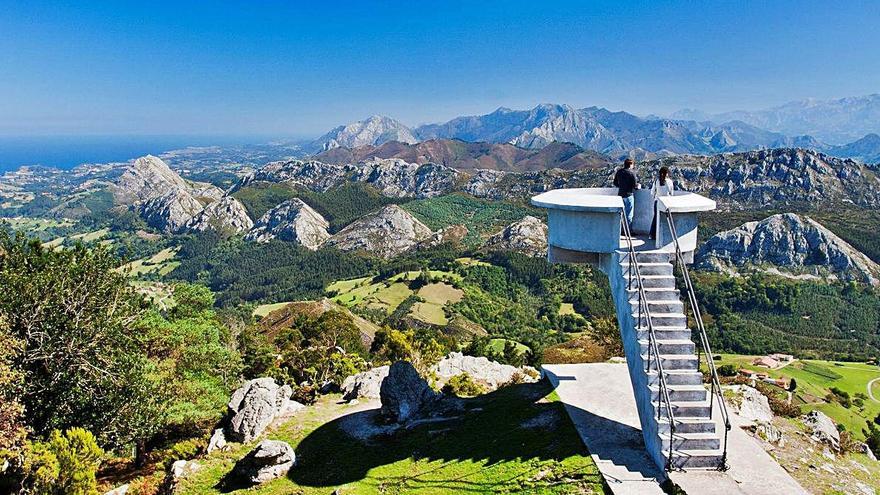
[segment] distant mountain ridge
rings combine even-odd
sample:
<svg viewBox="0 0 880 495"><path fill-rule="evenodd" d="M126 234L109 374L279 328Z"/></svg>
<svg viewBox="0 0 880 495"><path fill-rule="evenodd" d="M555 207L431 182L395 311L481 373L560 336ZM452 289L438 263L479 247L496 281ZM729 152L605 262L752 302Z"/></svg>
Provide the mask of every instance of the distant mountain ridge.
<svg viewBox="0 0 880 495"><path fill-rule="evenodd" d="M669 118L719 123L738 120L757 127L791 136L802 135L810 135L833 145L841 145L855 140L872 133L880 133L880 94L872 94L864 96L851 97L829 100L808 99L790 102L776 107L757 111L734 111L715 114L709 114L698 110L686 109L673 113Z"/></svg>

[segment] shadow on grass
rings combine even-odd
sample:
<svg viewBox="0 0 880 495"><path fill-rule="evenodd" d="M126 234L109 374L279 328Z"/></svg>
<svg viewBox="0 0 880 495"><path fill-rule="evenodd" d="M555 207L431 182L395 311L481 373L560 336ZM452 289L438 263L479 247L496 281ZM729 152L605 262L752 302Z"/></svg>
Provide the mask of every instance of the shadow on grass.
<svg viewBox="0 0 880 495"><path fill-rule="evenodd" d="M561 403L540 401L554 389L547 380L538 383L515 385L475 398L462 400L462 411L443 421L432 421L407 429L383 429L376 410L357 412L324 424L304 438L296 447L297 465L287 474L290 479L301 486L331 487L362 480L375 484L379 491L386 487L408 490L441 487L457 492L488 492L534 485L544 487L572 483L603 487L602 480ZM353 424L380 434L360 440L350 435ZM423 462L419 464L406 464L367 475L372 469L393 464L406 459Z"/></svg>

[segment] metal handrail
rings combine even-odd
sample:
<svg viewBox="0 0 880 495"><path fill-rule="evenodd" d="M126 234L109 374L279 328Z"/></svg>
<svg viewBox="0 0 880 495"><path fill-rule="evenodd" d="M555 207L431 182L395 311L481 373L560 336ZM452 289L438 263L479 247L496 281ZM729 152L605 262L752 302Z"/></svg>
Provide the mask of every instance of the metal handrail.
<svg viewBox="0 0 880 495"><path fill-rule="evenodd" d="M657 365L659 392L658 402L664 402L670 426L669 443L669 452L665 468L667 472L671 470L675 429L675 419L665 378L665 374L660 356L646 295L644 288L639 266L633 245L629 224L623 211L621 211L621 222L628 245L629 261L629 269L628 273L629 279L628 288L632 289L633 267L635 271L639 297L638 319L636 329L641 325L643 309L647 324L649 338L647 371L650 372L652 353ZM660 413L661 409L657 408L657 420L660 421L661 417Z"/></svg>
<svg viewBox="0 0 880 495"><path fill-rule="evenodd" d="M731 429L731 424L721 389L720 380L713 360L713 356L702 318L694 287L681 250L679 239L671 212L667 210L665 213L670 232L674 241L676 258L680 267L688 296L689 304L694 315L695 322L701 341L710 375L711 388L710 397L710 419L712 419L714 410L713 403L716 396L725 426L724 443L721 464L718 469L725 470L727 466L726 459L727 455L728 433ZM700 360L698 353L698 370Z"/></svg>

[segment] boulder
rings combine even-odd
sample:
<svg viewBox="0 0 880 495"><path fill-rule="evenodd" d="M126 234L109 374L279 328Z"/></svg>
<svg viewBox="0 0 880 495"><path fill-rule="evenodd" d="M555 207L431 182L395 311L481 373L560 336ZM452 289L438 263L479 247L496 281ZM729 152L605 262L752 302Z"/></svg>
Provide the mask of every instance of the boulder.
<svg viewBox="0 0 880 495"><path fill-rule="evenodd" d="M126 495L129 489L129 484L124 484L105 493L104 495Z"/></svg>
<svg viewBox="0 0 880 495"><path fill-rule="evenodd" d="M168 494L174 493L176 487L181 479L199 470L202 466L195 461L189 460L178 460L173 463L164 480L162 492Z"/></svg>
<svg viewBox="0 0 880 495"><path fill-rule="evenodd" d="M266 377L251 380L247 382L234 392L228 404L230 420L227 431L230 439L241 442L249 442L257 438L274 419L278 415L287 407L292 391L288 385L280 386L275 383L274 379Z"/></svg>
<svg viewBox="0 0 880 495"><path fill-rule="evenodd" d="M239 480L252 484L259 484L279 477L288 472L295 462L295 453L293 448L285 442L274 440L263 440L250 452L236 463L232 471L233 476Z"/></svg>
<svg viewBox="0 0 880 495"><path fill-rule="evenodd" d="M412 364L406 361L398 361L391 365L387 377L381 382L380 391L380 398L382 403L381 410L382 415L398 423L403 423L424 414L428 409L438 398L439 394L432 389L425 379L421 377Z"/></svg>
<svg viewBox="0 0 880 495"><path fill-rule="evenodd" d="M822 412L814 410L810 412L802 417L803 422L811 432L811 436L814 440L825 443L829 445L837 451L840 447L840 434L833 420Z"/></svg>
<svg viewBox="0 0 880 495"><path fill-rule="evenodd" d="M483 357L477 357L467 356L454 351L441 360L433 369L441 379L447 379L460 374L465 373L475 380L488 385L490 389L495 389L504 384L512 381L515 375L519 373L523 382L532 383L536 382L537 372L531 373L525 372L520 368L495 362Z"/></svg>
<svg viewBox="0 0 880 495"><path fill-rule="evenodd" d="M756 435L769 443L777 445L780 447L784 446L784 437L782 431L780 430L771 423L760 423L755 428Z"/></svg>
<svg viewBox="0 0 880 495"><path fill-rule="evenodd" d="M342 387L343 399L348 401L359 398L365 398L376 399L380 398L380 388L382 381L389 375L389 366L382 366L347 377L343 382Z"/></svg>
<svg viewBox="0 0 880 495"><path fill-rule="evenodd" d="M868 444L864 443L859 443L856 450L861 453L865 454L869 459L873 461L877 461L877 457L876 457Z"/></svg>
<svg viewBox="0 0 880 495"><path fill-rule="evenodd" d="M753 387L745 386L740 387L741 395L738 414L747 421L755 423L770 423L773 418L773 414L770 408L768 398Z"/></svg>
<svg viewBox="0 0 880 495"><path fill-rule="evenodd" d="M512 223L488 239L485 246L489 251L513 251L535 257L546 255L548 228L540 219L532 216L526 216L522 220Z"/></svg>
<svg viewBox="0 0 880 495"><path fill-rule="evenodd" d="M226 446L226 440L224 432L222 428L217 428L213 433L210 439L207 447L205 452L209 453L215 450L222 449Z"/></svg>

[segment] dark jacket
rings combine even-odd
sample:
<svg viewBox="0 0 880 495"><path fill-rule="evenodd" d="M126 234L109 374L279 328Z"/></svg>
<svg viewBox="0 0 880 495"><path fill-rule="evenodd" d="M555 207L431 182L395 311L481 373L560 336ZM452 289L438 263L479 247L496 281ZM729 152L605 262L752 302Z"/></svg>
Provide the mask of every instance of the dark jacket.
<svg viewBox="0 0 880 495"><path fill-rule="evenodd" d="M618 195L622 197L628 197L632 195L638 184L638 178L631 169L621 168L616 173L614 177L613 184L614 186L618 187Z"/></svg>

